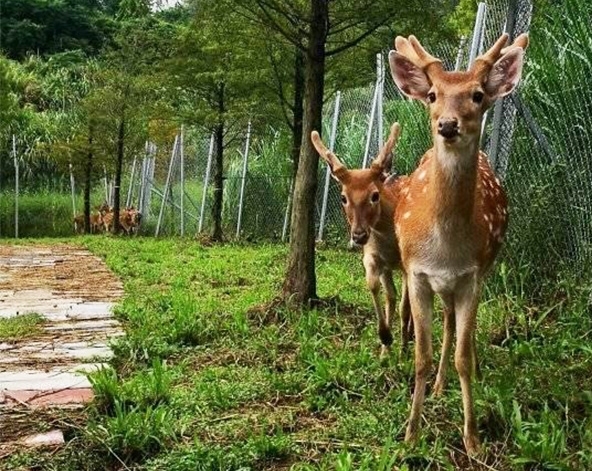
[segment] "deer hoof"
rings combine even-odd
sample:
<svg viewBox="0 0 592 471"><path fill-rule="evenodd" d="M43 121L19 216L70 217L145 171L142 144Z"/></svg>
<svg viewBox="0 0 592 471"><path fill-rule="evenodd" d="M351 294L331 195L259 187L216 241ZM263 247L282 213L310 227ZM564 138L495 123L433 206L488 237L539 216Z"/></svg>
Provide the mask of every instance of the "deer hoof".
<svg viewBox="0 0 592 471"><path fill-rule="evenodd" d="M416 444L418 440L419 436L419 432L417 428L409 426L408 426L406 430L405 439L405 443L412 446Z"/></svg>
<svg viewBox="0 0 592 471"><path fill-rule="evenodd" d="M391 352L390 346L384 345L381 346L380 356L380 360L384 362L384 361L388 360L389 357Z"/></svg>
<svg viewBox="0 0 592 471"><path fill-rule="evenodd" d="M444 391L445 384L444 381L436 380L435 384L434 385L432 394L436 397L439 397L443 395Z"/></svg>
<svg viewBox="0 0 592 471"><path fill-rule="evenodd" d="M468 455L473 457L479 454L480 450L480 443L477 435L464 435L463 439L465 446L466 451Z"/></svg>

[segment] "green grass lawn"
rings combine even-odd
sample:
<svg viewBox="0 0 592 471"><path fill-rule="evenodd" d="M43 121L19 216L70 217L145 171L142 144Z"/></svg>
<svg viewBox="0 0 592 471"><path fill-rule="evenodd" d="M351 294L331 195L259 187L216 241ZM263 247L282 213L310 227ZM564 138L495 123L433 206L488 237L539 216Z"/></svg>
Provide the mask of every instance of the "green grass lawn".
<svg viewBox="0 0 592 471"><path fill-rule="evenodd" d="M360 254L326 249L318 251L318 292L325 302L315 310L291 310L281 305L269 306L281 287L287 249L282 246L229 245L206 247L189 240L118 239L109 237L89 237L78 239L102 258L124 282L126 295L117 311L128 335L114 344L116 354L112 367L91 376L97 398L89 410L87 427L74 427L66 433L71 445L52 453L19 453L0 462L1 469L94 470L348 470L493 469L497 470L592 469L592 316L589 311L590 288L559 282L553 299L536 306L528 304L519 275L503 267L493 276L480 308L478 342L483 378L474 388L483 453L476 462L464 456L461 436L462 418L460 387L453 367L445 397L427 399L421 440L414 449L402 443L413 384L412 360L399 358L396 350L387 362L379 361L379 343L369 295L364 285ZM440 317L436 316L434 352L438 352L441 329Z"/></svg>
<svg viewBox="0 0 592 471"><path fill-rule="evenodd" d="M33 336L41 332L41 326L44 324L45 320L41 315L33 313L30 313L8 318L0 318L0 342L9 342L16 341Z"/></svg>

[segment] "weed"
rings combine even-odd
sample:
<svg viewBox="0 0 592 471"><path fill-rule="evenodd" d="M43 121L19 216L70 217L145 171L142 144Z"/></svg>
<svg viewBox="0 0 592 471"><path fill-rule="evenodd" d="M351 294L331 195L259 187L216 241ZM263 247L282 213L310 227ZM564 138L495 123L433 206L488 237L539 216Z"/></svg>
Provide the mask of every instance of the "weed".
<svg viewBox="0 0 592 471"><path fill-rule="evenodd" d="M4 341L13 342L25 338L34 336L40 333L45 322L45 318L39 314L33 313L22 314L14 317L4 318L0 318L0 341Z"/></svg>

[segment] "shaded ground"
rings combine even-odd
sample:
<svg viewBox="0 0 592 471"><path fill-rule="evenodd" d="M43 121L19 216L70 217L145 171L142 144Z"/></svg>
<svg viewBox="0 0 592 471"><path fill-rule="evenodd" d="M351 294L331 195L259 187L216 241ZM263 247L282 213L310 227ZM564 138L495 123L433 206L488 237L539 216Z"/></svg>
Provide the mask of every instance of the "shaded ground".
<svg viewBox="0 0 592 471"><path fill-rule="evenodd" d="M109 338L122 334L118 324L112 317L111 308L123 293L121 284L99 258L78 247L66 245L7 246L0 246L0 319L13 319L32 312L40 315L44 321L34 333L26 332L20 337L0 338L0 456L22 447L24 438L32 434L51 431L67 420L80 417L80 412L64 414L63 409L78 409L93 397L91 386L84 372L94 370L113 355L108 345Z"/></svg>

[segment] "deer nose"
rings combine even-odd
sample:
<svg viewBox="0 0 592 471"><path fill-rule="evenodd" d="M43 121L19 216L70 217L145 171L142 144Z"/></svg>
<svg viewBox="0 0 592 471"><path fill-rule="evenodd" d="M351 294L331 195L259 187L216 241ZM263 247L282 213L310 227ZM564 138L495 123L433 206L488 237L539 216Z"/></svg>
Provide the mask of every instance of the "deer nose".
<svg viewBox="0 0 592 471"><path fill-rule="evenodd" d="M359 245L363 245L368 241L369 237L369 235L367 231L363 230L358 230L353 232L352 231L351 237L354 242Z"/></svg>
<svg viewBox="0 0 592 471"><path fill-rule="evenodd" d="M438 133L444 137L444 138L451 139L455 137L459 134L458 122L457 119L443 119L438 121Z"/></svg>

